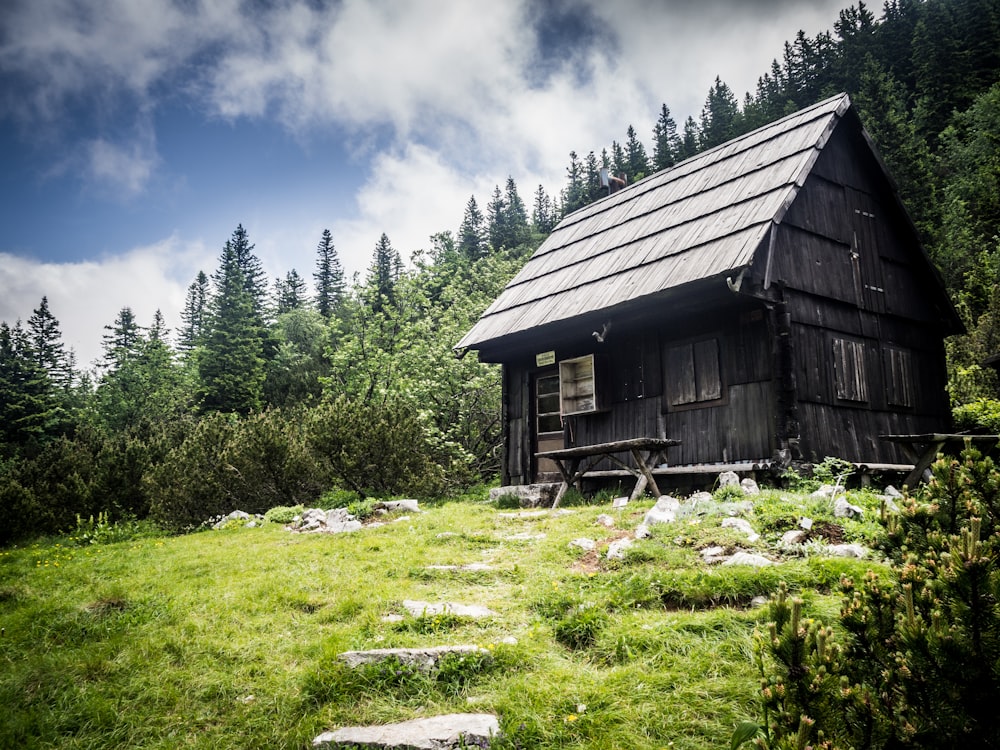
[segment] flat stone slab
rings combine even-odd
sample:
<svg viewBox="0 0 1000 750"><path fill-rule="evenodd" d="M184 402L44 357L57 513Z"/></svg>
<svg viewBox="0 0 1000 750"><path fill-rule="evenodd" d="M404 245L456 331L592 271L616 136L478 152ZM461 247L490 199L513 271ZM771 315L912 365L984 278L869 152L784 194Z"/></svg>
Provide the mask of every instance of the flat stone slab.
<svg viewBox="0 0 1000 750"><path fill-rule="evenodd" d="M395 660L404 665L426 672L430 672L436 669L441 659L449 654L468 655L489 655L489 650L473 645L454 645L419 648L390 648L361 651L349 651L339 654L337 658L353 669L368 664L378 663L389 660Z"/></svg>
<svg viewBox="0 0 1000 750"><path fill-rule="evenodd" d="M403 750L447 750L463 747L481 747L488 748L492 739L500 734L498 718L491 714L468 714L444 715L392 724L364 727L346 727L321 734L312 740L312 747L334 749L343 747L376 748Z"/></svg>
<svg viewBox="0 0 1000 750"><path fill-rule="evenodd" d="M477 619L495 616L496 613L484 606L478 605L465 605L451 602L435 603L413 600L403 600L403 606L413 617L432 616L443 614L449 614L458 617L466 617Z"/></svg>
<svg viewBox="0 0 1000 750"><path fill-rule="evenodd" d="M492 566L484 563L470 563L461 565L431 565L426 567L426 570L434 571L453 572L488 572L496 569Z"/></svg>

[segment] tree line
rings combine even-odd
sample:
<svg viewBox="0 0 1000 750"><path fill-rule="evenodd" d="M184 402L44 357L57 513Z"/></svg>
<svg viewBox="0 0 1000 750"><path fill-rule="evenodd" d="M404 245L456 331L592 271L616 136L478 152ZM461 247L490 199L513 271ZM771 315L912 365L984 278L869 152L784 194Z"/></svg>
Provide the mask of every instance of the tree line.
<svg viewBox="0 0 1000 750"><path fill-rule="evenodd" d="M511 176L483 203L469 197L457 233L440 232L406 264L384 233L376 243L366 275L347 281L330 231L319 237L311 284L294 269L278 280L267 279L250 237L241 224L224 244L214 271L197 275L187 290L180 329L170 333L159 313L144 326L127 306L105 327L102 362L94 373L79 372L44 297L25 323L0 323L0 541L65 528L78 513L149 516L181 528L225 505L252 510L279 499L307 501L333 485L357 494L443 493L496 475L500 458L500 389L497 369L454 354L450 349L563 216L605 195L600 169L634 181L842 90L850 93L889 166L925 243L970 332L949 342L950 390L959 409L973 406L971 420L1000 419L994 373L980 362L1000 349L1000 188L1000 0L890 0L878 19L863 2L840 12L832 33L795 36L741 102L718 77L710 88L698 120L689 116L679 130L666 103L656 113L649 150L629 124L623 141L580 157L572 150L564 186L552 198L540 184L527 206Z"/></svg>

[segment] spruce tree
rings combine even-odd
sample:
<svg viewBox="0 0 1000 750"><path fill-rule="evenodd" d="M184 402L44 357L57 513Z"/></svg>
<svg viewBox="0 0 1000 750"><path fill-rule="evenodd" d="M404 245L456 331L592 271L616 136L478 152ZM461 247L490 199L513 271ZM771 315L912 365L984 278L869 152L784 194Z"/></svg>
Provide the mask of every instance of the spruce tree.
<svg viewBox="0 0 1000 750"><path fill-rule="evenodd" d="M683 131L681 152L679 156L679 160L683 160L691 157L699 153L698 130L697 124L691 115L685 121Z"/></svg>
<svg viewBox="0 0 1000 750"><path fill-rule="evenodd" d="M247 414L262 406L262 390L265 374L264 333L258 311L258 303L243 272L245 259L241 259L233 242L226 241L219 267L213 275L215 291L210 304L209 325L198 357L199 391L201 411Z"/></svg>
<svg viewBox="0 0 1000 750"><path fill-rule="evenodd" d="M5 322L0 323L0 457L14 457L33 444L55 436L65 421L65 414L50 377L34 352L29 336L19 321L12 327Z"/></svg>
<svg viewBox="0 0 1000 750"><path fill-rule="evenodd" d="M587 200L588 204L606 195L606 190L601 183L599 162L594 152L590 151L584 161L584 170Z"/></svg>
<svg viewBox="0 0 1000 750"><path fill-rule="evenodd" d="M48 375L55 386L66 389L72 384L72 368L64 345L58 320L54 317L49 308L47 297L43 296L40 304L28 319L28 332L31 351L37 363Z"/></svg>
<svg viewBox="0 0 1000 750"><path fill-rule="evenodd" d="M106 332L102 338L102 347L104 351L103 365L113 371L119 369L129 361L137 357L142 341L142 331L131 308L127 306L121 308L112 325L103 326Z"/></svg>
<svg viewBox="0 0 1000 750"><path fill-rule="evenodd" d="M502 224L503 234L501 245L508 248L516 248L528 242L530 233L526 208L517 190L516 183L512 177L508 176L505 188L503 207L503 220Z"/></svg>
<svg viewBox="0 0 1000 750"><path fill-rule="evenodd" d="M491 199L487 206L487 235L490 247L494 252L503 249L506 235L505 221L506 221L505 203L499 186L495 186Z"/></svg>
<svg viewBox="0 0 1000 750"><path fill-rule="evenodd" d="M181 317L183 325L179 333L178 348L183 352L190 352L199 344L205 329L209 291L209 279L203 271L199 271L195 279L188 288L184 307L181 313Z"/></svg>
<svg viewBox="0 0 1000 750"><path fill-rule="evenodd" d="M584 170L575 151L570 151L570 163L567 169L568 183L563 192L563 214L569 214L587 204L587 195Z"/></svg>
<svg viewBox="0 0 1000 750"><path fill-rule="evenodd" d="M316 308L324 320L329 320L336 313L344 296L345 286L344 272L332 240L332 235L328 229L324 229L317 247L317 265L314 277L316 284Z"/></svg>
<svg viewBox="0 0 1000 750"><path fill-rule="evenodd" d="M235 260L244 278L244 286L252 302L253 313L262 325L266 317L267 285L267 280L260 260L254 253L255 246L250 243L247 231L240 224L234 231L230 242Z"/></svg>
<svg viewBox="0 0 1000 750"><path fill-rule="evenodd" d="M402 263L399 253L393 248L387 235L383 233L376 245L373 255L372 263L369 269L368 284L372 308L377 311L383 310L387 306L395 302L395 286L401 275Z"/></svg>
<svg viewBox="0 0 1000 750"><path fill-rule="evenodd" d="M702 110L698 145L701 150L706 150L730 140L739 133L740 123L740 114L738 102L730 88L717 76L714 83L709 92Z"/></svg>
<svg viewBox="0 0 1000 750"><path fill-rule="evenodd" d="M659 117L653 128L653 136L654 140L652 166L655 171L660 171L671 167L678 161L682 145L677 131L677 127L665 102L661 107Z"/></svg>
<svg viewBox="0 0 1000 750"><path fill-rule="evenodd" d="M628 125L625 149L625 169L629 183L644 178L649 171L649 161L645 148L639 139L633 126Z"/></svg>
<svg viewBox="0 0 1000 750"><path fill-rule="evenodd" d="M457 246L460 253L469 260L473 261L483 256L486 252L485 219L479 208L474 195L469 198L465 210L462 222L459 228Z"/></svg>
<svg viewBox="0 0 1000 750"><path fill-rule="evenodd" d="M555 208L551 198L546 192L540 183L534 195L532 214L532 227L534 232L545 235L550 234L555 225L557 218Z"/></svg>
<svg viewBox="0 0 1000 750"><path fill-rule="evenodd" d="M286 275L284 279L275 279L274 302L275 315L280 315L291 310L302 308L306 301L306 283L293 268Z"/></svg>

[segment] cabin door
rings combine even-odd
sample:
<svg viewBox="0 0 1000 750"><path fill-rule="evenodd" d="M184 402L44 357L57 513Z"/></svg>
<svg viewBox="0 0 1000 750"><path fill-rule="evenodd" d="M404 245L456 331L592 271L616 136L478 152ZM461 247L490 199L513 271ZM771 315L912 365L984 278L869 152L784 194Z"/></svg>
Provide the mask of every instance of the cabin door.
<svg viewBox="0 0 1000 750"><path fill-rule="evenodd" d="M556 450L565 447L560 409L560 387L558 369L540 371L534 376L532 434L532 456L539 451ZM535 482L548 482L561 480L561 476L555 462L550 459L536 459L532 463Z"/></svg>

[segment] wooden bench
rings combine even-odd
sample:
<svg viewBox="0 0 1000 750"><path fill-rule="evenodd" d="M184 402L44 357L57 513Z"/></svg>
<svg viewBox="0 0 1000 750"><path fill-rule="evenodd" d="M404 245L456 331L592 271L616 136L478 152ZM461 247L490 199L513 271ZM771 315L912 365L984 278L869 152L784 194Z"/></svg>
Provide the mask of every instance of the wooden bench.
<svg viewBox="0 0 1000 750"><path fill-rule="evenodd" d="M939 433L927 433L910 435L880 435L880 439L897 443L906 455L914 462L914 466L904 481L904 487L912 488L923 478L929 478L929 468L940 453L957 454L967 442L983 444L985 453L995 449L1000 442L1000 435Z"/></svg>
<svg viewBox="0 0 1000 750"><path fill-rule="evenodd" d="M648 486L658 496L660 492L651 469L663 462L667 448L680 444L680 440L665 438L635 438L625 440L539 452L534 455L538 458L548 458L555 462L563 479L552 507L557 507L570 486L578 484L585 474L595 475L599 472L589 472L590 468L603 459L610 460L637 479L629 499L636 500ZM631 466L616 456L622 453L630 453L637 466Z"/></svg>

